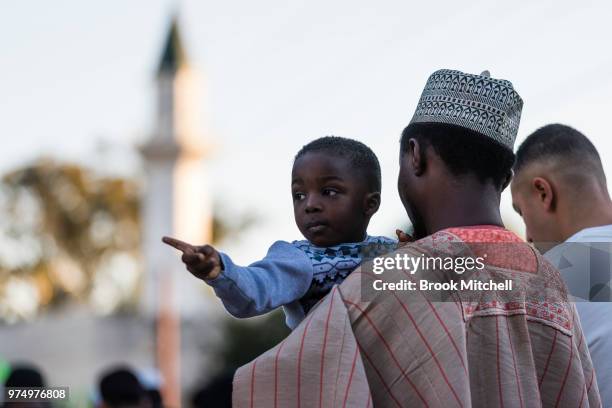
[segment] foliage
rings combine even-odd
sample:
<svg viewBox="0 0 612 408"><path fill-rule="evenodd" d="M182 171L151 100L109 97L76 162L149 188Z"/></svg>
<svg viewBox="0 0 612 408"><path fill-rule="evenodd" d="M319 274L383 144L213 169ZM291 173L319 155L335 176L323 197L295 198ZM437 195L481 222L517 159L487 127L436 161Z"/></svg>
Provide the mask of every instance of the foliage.
<svg viewBox="0 0 612 408"><path fill-rule="evenodd" d="M212 239L213 243L218 243L229 238L236 238L244 231L254 226L260 217L260 216L254 213L243 213L238 215L234 214L227 214L226 212L227 205L217 204L214 209L214 213L212 231Z"/></svg>
<svg viewBox="0 0 612 408"><path fill-rule="evenodd" d="M253 360L253 359L274 346L284 339L290 332L284 321L284 315L281 310L278 310L265 316L247 320L227 319L223 329L223 341L220 347L218 355L224 370L234 370L243 365Z"/></svg>
<svg viewBox="0 0 612 408"><path fill-rule="evenodd" d="M1 190L3 239L9 249L0 254L0 288L5 287L13 277L34 284L38 290L40 306L54 306L71 297L88 299L95 287L96 274L104 264L115 261L117 256L137 258L139 247L139 187L134 180L112 177L102 177L80 166L47 160L41 160L6 174L2 180Z"/></svg>

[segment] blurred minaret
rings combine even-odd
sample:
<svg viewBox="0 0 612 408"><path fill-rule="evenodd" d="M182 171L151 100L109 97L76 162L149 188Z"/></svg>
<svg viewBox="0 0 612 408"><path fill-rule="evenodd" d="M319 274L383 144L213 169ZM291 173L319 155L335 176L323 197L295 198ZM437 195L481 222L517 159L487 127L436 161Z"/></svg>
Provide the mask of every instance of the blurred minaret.
<svg viewBox="0 0 612 408"><path fill-rule="evenodd" d="M181 264L179 256L172 249L161 242L162 235L170 235L189 242L198 244L210 242L212 227L211 209L203 163L207 145L200 128L200 114L197 94L198 86L195 72L191 70L179 33L177 20L173 18L156 75L157 94L156 101L157 108L154 134L142 149L146 170L146 183L143 204L143 251L145 270L141 309L144 315L156 323L156 364L162 375L164 383L162 391L166 406L180 407L180 333L181 309L185 309L198 285Z"/></svg>

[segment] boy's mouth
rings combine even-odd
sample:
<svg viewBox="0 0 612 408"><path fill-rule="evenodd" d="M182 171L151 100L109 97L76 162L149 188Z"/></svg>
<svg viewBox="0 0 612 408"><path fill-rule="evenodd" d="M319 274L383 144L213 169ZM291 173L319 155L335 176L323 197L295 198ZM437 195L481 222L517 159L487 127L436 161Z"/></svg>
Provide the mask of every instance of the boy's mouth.
<svg viewBox="0 0 612 408"><path fill-rule="evenodd" d="M320 221L313 221L305 224L305 226L308 231L312 233L316 233L320 232L326 228L328 227L327 223Z"/></svg>

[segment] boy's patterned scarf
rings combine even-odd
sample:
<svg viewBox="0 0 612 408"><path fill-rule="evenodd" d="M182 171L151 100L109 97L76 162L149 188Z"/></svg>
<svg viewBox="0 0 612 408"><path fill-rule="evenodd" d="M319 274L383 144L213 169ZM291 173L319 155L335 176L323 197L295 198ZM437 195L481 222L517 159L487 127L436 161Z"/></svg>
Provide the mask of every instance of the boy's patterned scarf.
<svg viewBox="0 0 612 408"><path fill-rule="evenodd" d="M357 243L347 243L329 247L318 247L306 240L294 241L293 245L302 250L311 260L313 267L313 279L310 287L307 292L300 300L305 314L321 299L328 294L333 286L340 283L366 259L370 259L396 249L397 241L383 236L367 236L364 241Z"/></svg>

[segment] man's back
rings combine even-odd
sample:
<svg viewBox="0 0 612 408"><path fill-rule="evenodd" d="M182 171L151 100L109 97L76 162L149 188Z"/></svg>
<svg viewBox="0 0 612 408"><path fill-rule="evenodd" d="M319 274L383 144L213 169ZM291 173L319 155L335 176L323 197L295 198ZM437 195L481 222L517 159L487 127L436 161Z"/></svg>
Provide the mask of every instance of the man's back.
<svg viewBox="0 0 612 408"><path fill-rule="evenodd" d="M534 293L543 293L557 285L563 289L558 272L540 260L530 247L516 239L507 230L486 228L482 230L471 228L449 230L436 234L417 244L418 251L407 248L416 257L419 252L431 255L429 248L437 246L436 242L454 241L455 237L466 241L491 242L474 246L488 256L488 275L479 278L485 282L491 274L498 281L513 279L515 291L478 294L490 298L480 300L460 295L454 302L431 302L423 291L416 294L407 291L382 293L385 299L376 299L366 306L353 299L355 288L340 288L348 308L356 338L360 345L374 401L409 406L413 405L490 407L497 406L582 406L587 399L599 406L590 358L571 304L555 299L545 302L523 295L523 302L504 298L518 295L520 281L528 282ZM367 343L361 339L377 339ZM418 272L412 279L419 280Z"/></svg>

